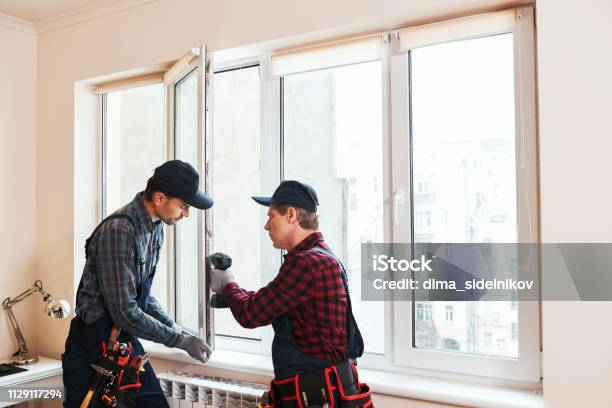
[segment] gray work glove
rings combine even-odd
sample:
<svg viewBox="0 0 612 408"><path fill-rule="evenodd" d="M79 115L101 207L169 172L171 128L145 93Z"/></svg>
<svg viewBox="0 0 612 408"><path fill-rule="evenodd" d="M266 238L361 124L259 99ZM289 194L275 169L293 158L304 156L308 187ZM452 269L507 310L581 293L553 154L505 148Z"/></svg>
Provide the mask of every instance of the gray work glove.
<svg viewBox="0 0 612 408"><path fill-rule="evenodd" d="M231 282L234 282L235 280L233 272L229 269L225 270L213 269L211 276L211 290L218 294L223 294L224 287Z"/></svg>
<svg viewBox="0 0 612 408"><path fill-rule="evenodd" d="M179 348L185 351L193 358L203 363L206 363L212 354L212 350L203 340L198 337L185 333L184 333L175 347Z"/></svg>
<svg viewBox="0 0 612 408"><path fill-rule="evenodd" d="M176 322L175 321L171 327L171 328L176 331L180 334L191 335L191 332L190 332L182 327L181 325Z"/></svg>

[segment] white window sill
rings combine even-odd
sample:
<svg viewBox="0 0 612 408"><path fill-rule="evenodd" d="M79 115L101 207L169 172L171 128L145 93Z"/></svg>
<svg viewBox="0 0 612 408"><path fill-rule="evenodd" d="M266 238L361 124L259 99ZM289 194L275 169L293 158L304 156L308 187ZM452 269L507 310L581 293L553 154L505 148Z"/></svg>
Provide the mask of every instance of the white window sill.
<svg viewBox="0 0 612 408"><path fill-rule="evenodd" d="M514 408L542 408L544 404L543 396L529 391L459 382L455 381L366 369L359 369L360 380L369 384L374 393L383 394L403 398L423 400L437 403L479 407ZM273 377L273 370L271 358L267 356L223 350L215 350L211 358L205 365L209 367ZM191 364L202 365L189 357L186 353L177 349L171 349L159 344L143 341L145 348L151 352L152 356L157 358Z"/></svg>
<svg viewBox="0 0 612 408"><path fill-rule="evenodd" d="M155 343L149 341L141 340L145 350L150 352L153 357L173 361L239 372L244 372L268 377L270 378L274 376L271 358L262 355L222 350L215 350L206 364L200 362L191 358L187 353L179 349L173 348L169 348L161 344Z"/></svg>

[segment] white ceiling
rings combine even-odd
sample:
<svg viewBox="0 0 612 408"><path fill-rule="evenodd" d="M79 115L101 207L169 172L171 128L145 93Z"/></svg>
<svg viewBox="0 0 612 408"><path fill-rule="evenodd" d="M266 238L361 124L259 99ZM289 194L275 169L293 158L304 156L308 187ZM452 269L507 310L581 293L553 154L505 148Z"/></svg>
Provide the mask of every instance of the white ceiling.
<svg viewBox="0 0 612 408"><path fill-rule="evenodd" d="M22 0L0 0L0 13L33 23L36 23L78 11L92 7L108 3L115 3L117 0Z"/></svg>

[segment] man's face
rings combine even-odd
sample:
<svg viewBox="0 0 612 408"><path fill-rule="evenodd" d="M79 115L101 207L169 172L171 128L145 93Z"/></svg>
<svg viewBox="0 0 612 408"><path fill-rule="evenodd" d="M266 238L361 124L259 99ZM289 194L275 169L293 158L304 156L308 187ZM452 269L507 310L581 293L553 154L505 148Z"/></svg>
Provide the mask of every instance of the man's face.
<svg viewBox="0 0 612 408"><path fill-rule="evenodd" d="M269 235L274 247L278 249L289 249L289 236L292 230L292 226L289 221L289 210L285 215L281 215L272 205L268 210L268 219L264 227L265 230L268 231Z"/></svg>
<svg viewBox="0 0 612 408"><path fill-rule="evenodd" d="M160 195L163 196L156 200L156 214L166 225L174 225L184 217L188 217L189 215L190 206L183 201L177 198L170 198L163 194Z"/></svg>

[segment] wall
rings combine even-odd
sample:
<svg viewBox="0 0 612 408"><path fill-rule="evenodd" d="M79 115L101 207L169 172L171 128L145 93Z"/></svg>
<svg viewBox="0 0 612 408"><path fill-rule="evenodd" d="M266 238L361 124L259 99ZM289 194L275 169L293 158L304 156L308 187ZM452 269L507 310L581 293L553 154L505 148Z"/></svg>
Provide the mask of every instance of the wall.
<svg viewBox="0 0 612 408"><path fill-rule="evenodd" d="M0 68L0 187L1 194L0 209L2 220L3 232L0 236L0 251L2 282L0 289L0 301L8 297L13 297L33 285L36 274L36 126L36 67L37 61L36 50L37 42L36 35L3 26L4 18L0 15L0 50L2 50ZM32 297L15 306L14 310L30 349L36 349L35 314L39 315L44 307L39 294ZM9 327L5 312L0 312L0 356L10 355L18 348Z"/></svg>
<svg viewBox="0 0 612 408"><path fill-rule="evenodd" d="M612 55L610 51L612 4L609 0L574 1L570 0L537 0L539 82L542 238L544 242L611 242L612 220L612 195L605 179L612 171L612 165L609 158L612 147L612 124L609 119L612 90ZM546 407L612 407L612 395L609 391L609 385L612 381L612 357L608 345L612 332L610 321L612 302L545 302L543 307L544 389Z"/></svg>

